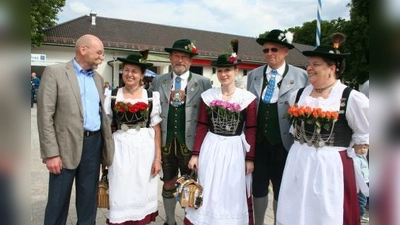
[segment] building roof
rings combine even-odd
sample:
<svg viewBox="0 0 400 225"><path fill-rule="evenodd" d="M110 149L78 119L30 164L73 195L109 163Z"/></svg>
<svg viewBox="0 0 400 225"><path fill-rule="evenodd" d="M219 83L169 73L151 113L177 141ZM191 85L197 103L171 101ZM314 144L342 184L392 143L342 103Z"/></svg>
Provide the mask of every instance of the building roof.
<svg viewBox="0 0 400 225"><path fill-rule="evenodd" d="M229 50L229 42L234 38L239 39L239 45L238 56L245 62L260 64L264 63L264 56L261 50L261 46L256 42L256 38L193 29L155 24L143 22L101 17L97 16L95 25L92 25L92 16L83 16L72 20L62 23L50 28L45 31L46 36L43 45L51 45L74 46L77 39L84 34L92 34L98 37L103 41L105 49L125 50L129 51L149 48L151 52L156 53L169 54L163 50L166 47L171 47L175 40L186 38L193 41L199 51L197 58L203 58L214 59L219 55ZM286 58L289 63L297 66L304 65L307 59L300 51L309 50L313 50L312 46L293 43L295 48L291 50L287 58Z"/></svg>

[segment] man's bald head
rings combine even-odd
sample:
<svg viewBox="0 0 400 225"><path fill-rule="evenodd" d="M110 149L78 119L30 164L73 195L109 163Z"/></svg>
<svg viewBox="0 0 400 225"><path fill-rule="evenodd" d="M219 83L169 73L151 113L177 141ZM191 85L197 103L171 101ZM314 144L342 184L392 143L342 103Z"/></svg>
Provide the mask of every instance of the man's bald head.
<svg viewBox="0 0 400 225"><path fill-rule="evenodd" d="M79 51L79 48L82 46L91 46L96 42L102 42L99 38L95 36L90 34L88 34L81 36L76 42L75 47L76 51Z"/></svg>
<svg viewBox="0 0 400 225"><path fill-rule="evenodd" d="M93 35L89 34L86 34L82 36L76 41L75 48L75 59L80 66L85 70L95 69L101 64L105 57L104 48L104 46L101 40L97 37Z"/></svg>

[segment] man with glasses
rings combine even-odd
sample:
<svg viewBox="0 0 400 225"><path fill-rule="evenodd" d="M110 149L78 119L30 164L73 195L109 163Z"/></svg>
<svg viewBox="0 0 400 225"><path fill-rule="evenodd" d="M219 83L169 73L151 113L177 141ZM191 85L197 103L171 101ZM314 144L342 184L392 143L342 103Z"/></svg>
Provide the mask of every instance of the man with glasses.
<svg viewBox="0 0 400 225"><path fill-rule="evenodd" d="M308 76L305 70L290 65L285 61L290 49L295 48L292 44L293 34L289 32L285 32L276 29L269 32L265 37L256 39L257 43L261 45L267 64L259 67L248 73L247 89L257 96L258 107L257 112L257 132L255 154L253 177L253 189L255 225L260 225L264 224L264 218L268 203L268 187L271 180L273 188L274 196L273 208L275 216L280 185L288 151L293 143L293 139L289 132L290 125L285 115L289 106L288 99L292 92L308 84Z"/></svg>
<svg viewBox="0 0 400 225"><path fill-rule="evenodd" d="M112 137L110 123L106 114L103 93L104 81L101 75L95 71L104 59L104 47L102 42L98 37L86 34L76 40L75 49L75 57L68 62L46 67L43 73L39 93L37 108L38 128L40 144L41 156L49 172L49 182L47 206L45 212L44 225L65 225L68 215L72 186L75 181L77 220L76 224L94 225L96 221L98 187L100 164L107 167L112 163L114 151L114 145Z"/></svg>
<svg viewBox="0 0 400 225"><path fill-rule="evenodd" d="M165 48L165 51L169 53L169 57L171 64L172 72L154 77L152 89L160 93L160 98L162 111L161 115L162 119L162 162L163 175L162 179L164 183L162 192L164 207L167 221L163 225L175 225L175 215L176 199L173 195L176 189L175 184L179 171L181 175L188 174L188 163L191 158L197 122L201 94L206 90L211 88L211 81L207 78L189 71L194 56L198 55L198 51L194 44L188 39L182 39L174 42L172 48Z"/></svg>

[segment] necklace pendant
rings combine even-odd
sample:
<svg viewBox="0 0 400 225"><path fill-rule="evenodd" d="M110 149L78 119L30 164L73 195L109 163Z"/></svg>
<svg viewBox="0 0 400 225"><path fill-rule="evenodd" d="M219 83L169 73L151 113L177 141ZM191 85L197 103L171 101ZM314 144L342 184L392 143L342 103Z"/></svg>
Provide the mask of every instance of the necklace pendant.
<svg viewBox="0 0 400 225"><path fill-rule="evenodd" d="M128 125L124 124L121 125L121 130L126 131L130 130L129 129Z"/></svg>
<svg viewBox="0 0 400 225"><path fill-rule="evenodd" d="M141 127L140 124L137 124L135 128L137 130L135 131L140 131Z"/></svg>

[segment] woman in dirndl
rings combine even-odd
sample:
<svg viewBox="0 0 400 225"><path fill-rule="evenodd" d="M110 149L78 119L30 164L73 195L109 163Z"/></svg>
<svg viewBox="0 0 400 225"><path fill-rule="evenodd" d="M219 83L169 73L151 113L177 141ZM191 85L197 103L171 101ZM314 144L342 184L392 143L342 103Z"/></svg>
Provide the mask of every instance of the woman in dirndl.
<svg viewBox="0 0 400 225"><path fill-rule="evenodd" d="M161 120L160 116L161 110L158 92L149 92L141 87L141 81L144 76L146 68L151 67L152 64L146 62L146 53L141 54L138 53L129 55L127 58L117 58L123 65L123 72L122 76L125 86L113 91L112 95L106 97L110 105L108 114L111 118L112 124L115 130L113 136L115 143L115 153L113 162L109 169L109 187L110 207L108 219L107 223L111 225L141 225L148 224L155 220L158 214L158 182L157 175L161 169L161 139L160 124Z"/></svg>
<svg viewBox="0 0 400 225"><path fill-rule="evenodd" d="M318 46L314 51L303 51L303 55L308 57L307 73L309 77L310 85L293 93L288 112L293 124L290 131L294 136L295 142L291 147L285 165L278 203L277 214L277 225L355 225L360 224L360 214L357 194L359 190L368 196L369 190L362 177L361 172L355 169L353 159L356 150L369 147L369 100L365 95L348 87L340 81L345 67L345 58L350 54L339 52L339 45L346 38L340 33L334 33L333 38L334 46Z"/></svg>
<svg viewBox="0 0 400 225"><path fill-rule="evenodd" d="M223 54L210 64L215 67L221 87L210 89L201 94L201 102L193 151L188 167L197 170L198 180L203 189L203 204L199 209L185 208L186 216L183 222L187 225L201 225L205 224L220 225L248 225L252 217L249 213L248 200L251 194L251 174L253 170L254 149L256 128L256 105L255 96L246 90L235 87L235 78L238 73L238 66L241 62L237 55L237 42L234 41L232 54Z"/></svg>

